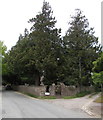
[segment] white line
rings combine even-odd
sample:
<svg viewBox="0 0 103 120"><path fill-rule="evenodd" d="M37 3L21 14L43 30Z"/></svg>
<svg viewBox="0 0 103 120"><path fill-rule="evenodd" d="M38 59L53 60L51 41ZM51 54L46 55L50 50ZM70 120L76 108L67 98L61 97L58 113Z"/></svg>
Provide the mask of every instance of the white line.
<svg viewBox="0 0 103 120"><path fill-rule="evenodd" d="M100 118L100 116L94 113L89 110L88 109L90 104L98 97L99 97L100 94L98 95L93 99L82 107L81 109L90 115L95 117L96 118Z"/></svg>

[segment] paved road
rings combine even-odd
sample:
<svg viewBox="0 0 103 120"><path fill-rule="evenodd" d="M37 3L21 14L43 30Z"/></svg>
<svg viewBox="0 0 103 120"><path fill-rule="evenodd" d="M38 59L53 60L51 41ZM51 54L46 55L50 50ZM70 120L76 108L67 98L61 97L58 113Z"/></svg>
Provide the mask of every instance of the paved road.
<svg viewBox="0 0 103 120"><path fill-rule="evenodd" d="M50 103L43 100L33 99L27 96L11 91L4 91L2 94L2 118L89 118L89 116L85 113L81 111L78 111L68 110L62 107L58 106L56 106Z"/></svg>
<svg viewBox="0 0 103 120"><path fill-rule="evenodd" d="M0 120L2 119L2 88L0 86Z"/></svg>

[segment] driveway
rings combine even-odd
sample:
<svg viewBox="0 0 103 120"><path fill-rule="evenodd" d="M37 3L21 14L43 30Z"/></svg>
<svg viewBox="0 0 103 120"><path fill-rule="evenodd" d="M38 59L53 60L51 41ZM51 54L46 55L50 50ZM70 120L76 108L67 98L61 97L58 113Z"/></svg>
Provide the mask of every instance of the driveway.
<svg viewBox="0 0 103 120"><path fill-rule="evenodd" d="M49 100L49 102L45 100L42 100L34 99L25 95L20 94L12 91L4 91L2 94L2 100L3 98L2 105L2 118L90 118L90 116L81 110L77 110L72 108L68 109L59 105L58 105L53 104L55 103L51 104L52 100L51 103ZM56 104L57 102L58 101L58 104L60 104L59 100L57 100L56 99ZM71 103L67 101L69 100L66 100L67 104L71 104Z"/></svg>

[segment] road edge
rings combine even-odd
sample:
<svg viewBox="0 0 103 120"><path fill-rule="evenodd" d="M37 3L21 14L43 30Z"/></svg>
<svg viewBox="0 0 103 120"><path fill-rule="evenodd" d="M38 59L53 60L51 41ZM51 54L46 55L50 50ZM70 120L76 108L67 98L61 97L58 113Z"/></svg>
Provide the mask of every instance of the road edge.
<svg viewBox="0 0 103 120"><path fill-rule="evenodd" d="M91 104L96 98L100 96L101 93L98 94L90 101L83 106L82 107L81 109L92 117L99 118L101 118L101 116L97 114L90 111L89 108Z"/></svg>
<svg viewBox="0 0 103 120"><path fill-rule="evenodd" d="M20 94L31 99L39 100L39 99L32 97L20 92L16 91L15 92L15 93Z"/></svg>

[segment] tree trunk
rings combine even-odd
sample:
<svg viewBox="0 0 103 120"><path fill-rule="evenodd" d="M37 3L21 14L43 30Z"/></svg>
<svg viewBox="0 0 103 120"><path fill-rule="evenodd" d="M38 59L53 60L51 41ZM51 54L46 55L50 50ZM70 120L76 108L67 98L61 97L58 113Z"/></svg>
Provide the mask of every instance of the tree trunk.
<svg viewBox="0 0 103 120"><path fill-rule="evenodd" d="M40 76L38 71L36 71L35 80L35 86L40 86Z"/></svg>
<svg viewBox="0 0 103 120"><path fill-rule="evenodd" d="M35 82L35 86L40 86L40 77L38 76L36 76Z"/></svg>

